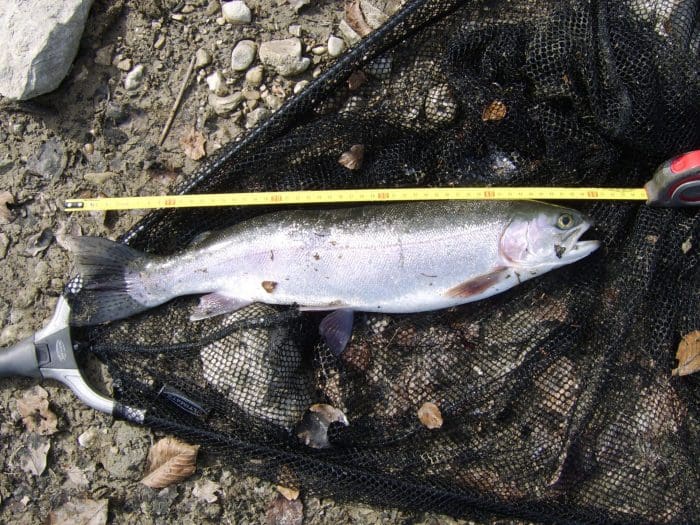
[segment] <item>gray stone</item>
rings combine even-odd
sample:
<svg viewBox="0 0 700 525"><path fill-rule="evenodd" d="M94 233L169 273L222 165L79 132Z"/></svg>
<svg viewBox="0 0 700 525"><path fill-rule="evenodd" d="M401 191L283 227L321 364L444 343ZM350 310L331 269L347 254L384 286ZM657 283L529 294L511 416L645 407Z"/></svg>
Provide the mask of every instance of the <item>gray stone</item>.
<svg viewBox="0 0 700 525"><path fill-rule="evenodd" d="M141 85L143 80L144 72L144 66L140 64L136 66L126 75L124 83L125 87L128 91L134 91L138 89Z"/></svg>
<svg viewBox="0 0 700 525"><path fill-rule="evenodd" d="M258 86L262 84L264 75L264 70L263 66L257 66L246 72L245 78L246 82L252 86Z"/></svg>
<svg viewBox="0 0 700 525"><path fill-rule="evenodd" d="M201 69L209 65L212 61L212 56L210 52L203 48L201 48L196 51L195 60L195 65L196 69Z"/></svg>
<svg viewBox="0 0 700 525"><path fill-rule="evenodd" d="M49 2L38 0L5 0L0 11L0 62L0 94L11 99L24 100L55 90L67 74L77 53L80 39L93 0L64 0L60 2Z"/></svg>
<svg viewBox="0 0 700 525"><path fill-rule="evenodd" d="M222 15L227 22L234 24L247 24L251 22L252 18L251 10L249 8L242 0L235 0L230 2L226 2L222 4Z"/></svg>
<svg viewBox="0 0 700 525"><path fill-rule="evenodd" d="M301 58L302 46L301 41L297 38L291 38L280 40L274 40L262 43L259 50L260 60L265 64L274 67L277 72L283 76L295 76L307 70L311 63L310 59L306 57Z"/></svg>
<svg viewBox="0 0 700 525"><path fill-rule="evenodd" d="M216 71L209 75L205 79L210 91L218 96L222 96L226 94L226 87L225 80L221 72Z"/></svg>
<svg viewBox="0 0 700 525"><path fill-rule="evenodd" d="M243 100L243 96L241 92L237 92L225 97L221 97L211 93L208 98L208 103L218 115L226 115L233 111Z"/></svg>
<svg viewBox="0 0 700 525"><path fill-rule="evenodd" d="M249 66L254 62L257 47L254 41L248 40L242 40L237 43L232 52L231 66L234 71L243 71L249 68Z"/></svg>
<svg viewBox="0 0 700 525"><path fill-rule="evenodd" d="M388 16L378 8L367 0L360 0L361 9L367 23L372 29L377 29L388 20Z"/></svg>
<svg viewBox="0 0 700 525"><path fill-rule="evenodd" d="M344 39L349 45L353 45L361 40L361 36L351 28L347 22L344 19L339 23L338 28L342 35Z"/></svg>
<svg viewBox="0 0 700 525"><path fill-rule="evenodd" d="M342 39L335 36L331 35L328 40L327 46L329 55L332 57L336 57L340 55L344 52L345 48L345 43Z"/></svg>
<svg viewBox="0 0 700 525"><path fill-rule="evenodd" d="M260 107L250 112L246 117L245 127L248 129L252 129L262 122L268 118L271 114L270 110L264 107Z"/></svg>
<svg viewBox="0 0 700 525"><path fill-rule="evenodd" d="M35 154L28 159L26 167L29 172L39 175L47 179L52 179L60 176L66 168L67 162L67 156L62 142L58 138L54 137L44 143Z"/></svg>

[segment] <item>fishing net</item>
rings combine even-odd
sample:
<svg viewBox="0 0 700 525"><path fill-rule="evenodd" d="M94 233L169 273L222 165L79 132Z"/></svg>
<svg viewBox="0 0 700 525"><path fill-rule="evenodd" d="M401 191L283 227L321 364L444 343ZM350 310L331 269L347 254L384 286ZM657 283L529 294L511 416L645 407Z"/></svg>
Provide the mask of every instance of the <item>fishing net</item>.
<svg viewBox="0 0 700 525"><path fill-rule="evenodd" d="M188 321L197 298L181 298L128 320L73 330L82 347L105 361L114 379L114 395L124 404L146 410L145 424L200 444L245 472L317 495L476 518L498 515L558 523L583 521L684 523L700 521L700 412L700 378L671 376L680 338L700 327L699 216L689 209L660 209L634 203L570 203L592 217L603 248L582 261L525 283L491 299L446 310L412 315L357 314L351 344L336 358L317 335L321 314L258 304L237 312L197 322ZM411 1L245 139L230 144L199 170L181 192L212 192L380 187L561 185L642 187L658 164L676 154L700 147L700 9L697 1L422 1ZM155 255L177 252L201 234L273 210L272 206L220 209L160 210L149 214L122 241ZM330 424L327 448L313 448L298 436L313 404L327 404L345 413L350 425ZM88 310L80 292L69 297L78 318ZM423 424L417 411L435 406L432 425ZM363 150L362 158L339 164L342 153Z"/></svg>

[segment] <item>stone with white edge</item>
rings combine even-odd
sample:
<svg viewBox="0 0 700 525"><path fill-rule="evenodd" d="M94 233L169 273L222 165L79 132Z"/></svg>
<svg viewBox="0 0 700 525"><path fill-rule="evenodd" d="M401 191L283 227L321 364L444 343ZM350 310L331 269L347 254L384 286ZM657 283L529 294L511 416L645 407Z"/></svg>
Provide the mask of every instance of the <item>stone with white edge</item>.
<svg viewBox="0 0 700 525"><path fill-rule="evenodd" d="M241 25L250 23L252 19L252 14L250 9L242 0L236 0L229 2L222 3L222 15L226 22L237 25Z"/></svg>

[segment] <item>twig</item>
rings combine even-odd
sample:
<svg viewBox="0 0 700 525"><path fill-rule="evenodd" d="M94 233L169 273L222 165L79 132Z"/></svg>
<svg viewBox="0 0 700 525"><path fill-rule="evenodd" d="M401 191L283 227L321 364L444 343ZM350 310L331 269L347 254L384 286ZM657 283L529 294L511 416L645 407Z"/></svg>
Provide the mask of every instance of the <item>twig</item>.
<svg viewBox="0 0 700 525"><path fill-rule="evenodd" d="M189 80L194 69L196 59L193 55L177 97L170 112L168 119L161 134L159 141L159 146L162 146L169 132L174 120L189 82Z"/></svg>

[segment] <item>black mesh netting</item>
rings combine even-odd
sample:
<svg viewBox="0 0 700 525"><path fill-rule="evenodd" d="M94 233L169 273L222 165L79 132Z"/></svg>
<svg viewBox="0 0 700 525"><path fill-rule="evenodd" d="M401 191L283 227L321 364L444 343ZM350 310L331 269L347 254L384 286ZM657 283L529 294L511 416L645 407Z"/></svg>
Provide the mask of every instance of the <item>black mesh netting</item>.
<svg viewBox="0 0 700 525"><path fill-rule="evenodd" d="M670 376L680 337L700 327L699 217L695 211L603 202L571 204L594 217L603 248L582 261L526 283L492 299L443 311L411 315L358 315L350 347L337 359L318 339L319 314L261 305L196 323L187 319L196 298L183 298L129 320L81 330L79 337L107 364L114 377L115 395L125 404L147 410L146 424L201 444L247 472L313 493L380 504L467 516L505 515L543 521L700 522L697 490L700 485L700 379ZM568 185L641 187L662 160L700 146L699 2L682 0L570 1L504 0L478 1L419 0L410 3L244 140L230 145L182 190L198 192L467 185ZM271 208L162 210L148 216L123 239L136 248L163 254L179 250L199 234L267 211ZM345 412L351 424L330 426L330 449L313 449L298 440L294 427L312 403L327 403ZM415 414L425 401L439 405L444 425L429 431ZM362 169L350 170L337 160L355 144L365 147ZM200 407L184 411L173 388ZM71 299L78 316L81 311L80 295Z"/></svg>

